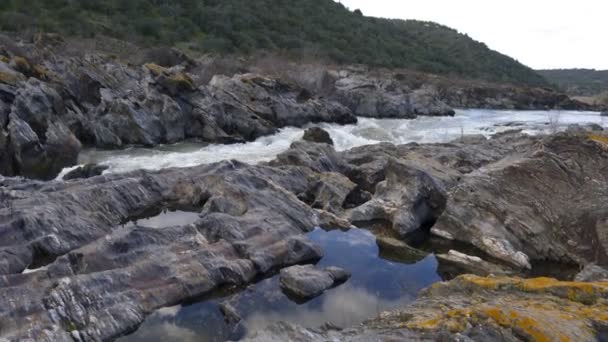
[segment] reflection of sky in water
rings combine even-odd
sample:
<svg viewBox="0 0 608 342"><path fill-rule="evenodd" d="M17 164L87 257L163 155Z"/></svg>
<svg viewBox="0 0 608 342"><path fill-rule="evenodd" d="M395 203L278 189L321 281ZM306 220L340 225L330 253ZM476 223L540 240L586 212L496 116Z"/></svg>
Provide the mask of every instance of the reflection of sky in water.
<svg viewBox="0 0 608 342"><path fill-rule="evenodd" d="M240 338L245 329L257 330L275 321L287 321L310 327L316 327L328 322L341 326L349 326L373 317L380 312L405 303L411 302L420 290L441 279L436 272L437 262L433 256L429 256L414 264L408 265L383 260L378 257L379 251L373 235L365 230L353 229L347 232L337 231L326 232L319 229L309 234L310 238L320 244L325 252L325 256L316 267L339 266L352 272L352 278L342 286L329 290L322 296L302 305L297 305L285 297L279 289L278 275L250 286L241 292L224 299L232 305L245 321L239 327L231 327L225 324L217 306L219 301L213 300L188 306L163 309L151 316L136 333L120 341L223 341L230 338Z"/></svg>
<svg viewBox="0 0 608 342"><path fill-rule="evenodd" d="M125 227L132 227L136 225L144 227L153 228L161 228L178 226L182 226L194 223L199 219L199 213L176 210L177 211L165 211L155 216L147 218L141 219L125 224Z"/></svg>

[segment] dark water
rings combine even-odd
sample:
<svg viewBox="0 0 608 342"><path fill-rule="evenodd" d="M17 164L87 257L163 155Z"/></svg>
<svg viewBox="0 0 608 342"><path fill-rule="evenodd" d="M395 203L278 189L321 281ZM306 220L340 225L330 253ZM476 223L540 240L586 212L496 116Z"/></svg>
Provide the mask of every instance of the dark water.
<svg viewBox="0 0 608 342"><path fill-rule="evenodd" d="M309 237L323 247L326 256L318 263L316 267L337 266L342 267L352 272L352 278L345 284L327 291L324 295L302 305L296 304L288 299L279 289L278 276L266 279L250 286L241 292L221 299L211 300L191 305L163 309L149 317L137 332L120 340L124 342L185 341L222 341L241 338L250 330L258 330L275 321L288 321L308 327L317 327L327 322L346 327L376 316L380 312L413 301L419 290L441 280L436 271L438 265L433 255L404 261L391 261L380 258L380 251L373 234L366 230L354 229L345 232L337 230L328 232L318 229L309 234ZM226 324L218 306L223 302L231 303L243 320L239 325ZM402 260L397 257L390 260Z"/></svg>

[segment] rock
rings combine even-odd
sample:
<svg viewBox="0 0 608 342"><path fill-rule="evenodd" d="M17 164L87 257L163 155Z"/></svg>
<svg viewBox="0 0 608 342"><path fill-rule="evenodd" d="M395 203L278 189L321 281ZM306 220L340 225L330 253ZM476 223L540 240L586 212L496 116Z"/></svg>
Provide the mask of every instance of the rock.
<svg viewBox="0 0 608 342"><path fill-rule="evenodd" d="M337 173L332 173L328 172L319 174L312 183L305 194L303 194L301 198L313 208L320 209L336 214L343 212L348 196L358 187L345 176Z"/></svg>
<svg viewBox="0 0 608 342"><path fill-rule="evenodd" d="M447 197L445 189L441 183L423 170L401 162L391 158L385 170L386 180L377 184L374 198L360 206L350 210L349 217L351 222L364 222L385 221L400 239L414 239L421 231L428 230L434 223L444 210Z"/></svg>
<svg viewBox="0 0 608 342"><path fill-rule="evenodd" d="M438 269L438 273L441 274L443 279L451 279L460 274L473 274L482 276L497 275L507 275L515 273L507 267L501 266L484 260L476 256L471 256L451 249L447 254L440 254L436 255L439 264Z"/></svg>
<svg viewBox="0 0 608 342"><path fill-rule="evenodd" d="M357 115L361 116L387 118L414 118L418 115L454 115L454 111L439 99L437 92L429 88L421 89L414 91L400 85L394 81L370 77L360 74L353 74L340 79L335 82L335 94L331 97L349 108Z"/></svg>
<svg viewBox="0 0 608 342"><path fill-rule="evenodd" d="M66 174L63 178L63 180L85 179L101 175L101 174L110 167L104 165L100 165L92 163L93 164L86 164L71 171Z"/></svg>
<svg viewBox="0 0 608 342"><path fill-rule="evenodd" d="M328 144L333 146L335 144L334 143L330 136L328 132L323 129L319 127L308 128L304 133L303 140L318 143L323 143Z"/></svg>
<svg viewBox="0 0 608 342"><path fill-rule="evenodd" d="M185 54L177 49L165 47L153 47L155 48L150 48L143 51L143 56L141 59L139 64L149 63L153 63L162 67L169 68L180 65L192 65L196 63Z"/></svg>
<svg viewBox="0 0 608 342"><path fill-rule="evenodd" d="M414 112L419 115L430 116L455 116L455 111L441 100L439 94L436 89L427 87L413 91L410 96L410 104Z"/></svg>
<svg viewBox="0 0 608 342"><path fill-rule="evenodd" d="M31 78L25 83L24 87L18 90L12 106L12 113L28 124L39 137L44 135L51 121L57 121L58 116L62 115L64 110L64 104L60 95L50 86L36 79Z"/></svg>
<svg viewBox="0 0 608 342"><path fill-rule="evenodd" d="M424 259L429 254L425 252L414 248L402 241L391 237L383 236L376 236L376 243L379 248L379 256L386 260L407 264L414 264Z"/></svg>
<svg viewBox="0 0 608 342"><path fill-rule="evenodd" d="M316 269L313 265L307 265L305 266L292 266L281 270L280 275L280 286L284 293L298 302L302 301L304 302L319 296L326 290L339 285L347 281L350 277L350 273L342 269L335 267L330 267L323 270Z"/></svg>
<svg viewBox="0 0 608 342"><path fill-rule="evenodd" d="M601 111L601 116L608 116L608 111L603 111L602 113Z"/></svg>
<svg viewBox="0 0 608 342"><path fill-rule="evenodd" d="M578 124L572 124L568 126L566 131L573 134L584 134L590 132L600 132L604 131L603 127L597 124L591 123L586 125L582 126Z"/></svg>
<svg viewBox="0 0 608 342"><path fill-rule="evenodd" d="M604 268L594 264L590 264L585 266L581 272L576 275L575 281L584 282L592 282L601 281L608 282L608 270Z"/></svg>
<svg viewBox="0 0 608 342"><path fill-rule="evenodd" d="M608 154L600 138L595 141L588 138L586 134L559 133L542 139L533 149L522 154L508 157L466 176L450 193L446 209L431 231L439 236L448 236L455 240L469 244L489 255L516 267L530 268L535 260L540 261L546 260L568 264L586 265L591 262L607 263L608 241L605 232L607 221L604 212L608 211L607 203L598 199L608 196L608 175L603 171L608 162ZM598 242L589 245L589 238Z"/></svg>
<svg viewBox="0 0 608 342"><path fill-rule="evenodd" d="M20 179L0 179L0 230L4 234L0 242L0 304L1 336L10 340L30 339L35 340L71 341L73 330L84 340L111 340L137 327L146 317L157 309L210 294L222 286L242 286L276 269L302 263L315 262L321 258L323 252L302 234L311 230L319 224L316 211L298 200L295 195L279 185L306 184L307 175L298 168L274 168L227 161L193 168L110 175L64 182L39 182ZM120 227L126 222L158 213L166 208L184 209L195 208L201 212L199 221L189 225L158 229L134 226ZM37 271L21 274L26 267Z"/></svg>
<svg viewBox="0 0 608 342"><path fill-rule="evenodd" d="M242 319L235 308L229 303L225 302L219 304L219 309L223 316L226 323L230 325L235 325L239 323Z"/></svg>
<svg viewBox="0 0 608 342"><path fill-rule="evenodd" d="M501 277L484 277L465 275L448 282L438 283L423 291L415 302L396 311L383 313L378 317L357 326L339 330L308 329L295 325L283 323L274 324L261 331L251 333L244 341L437 341L557 341L561 340L594 341L603 339L608 321L606 316L608 291L606 283L596 282L592 283L562 282L547 278L528 279Z"/></svg>
<svg viewBox="0 0 608 342"><path fill-rule="evenodd" d="M12 176L16 174L14 169L12 152L10 149L10 144L8 134L4 129L0 129L0 175Z"/></svg>

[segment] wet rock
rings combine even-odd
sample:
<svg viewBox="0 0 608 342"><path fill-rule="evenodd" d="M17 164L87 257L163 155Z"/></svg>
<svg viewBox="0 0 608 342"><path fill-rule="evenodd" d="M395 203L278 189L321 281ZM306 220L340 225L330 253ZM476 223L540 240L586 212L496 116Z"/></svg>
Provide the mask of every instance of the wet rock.
<svg viewBox="0 0 608 342"><path fill-rule="evenodd" d="M235 325L239 323L242 319L235 308L229 303L225 302L219 304L219 309L223 316L226 323L230 325Z"/></svg>
<svg viewBox="0 0 608 342"><path fill-rule="evenodd" d="M603 339L608 320L606 316L608 289L605 283L597 282L593 283L562 282L547 278L527 279L500 277L484 277L465 275L448 282L437 284L423 291L414 303L395 311L383 313L378 317L357 326L337 331L333 330L307 329L294 325L283 323L274 324L262 331L254 332L246 341L279 341L283 340L304 341L483 341L491 340L510 341L538 341L571 340L594 341Z"/></svg>
<svg viewBox="0 0 608 342"><path fill-rule="evenodd" d="M350 273L340 268L334 267L330 267L323 270L317 269L312 265L304 266L293 266L281 270L280 275L280 286L284 293L295 300L304 302L319 296L326 290L339 285L347 281L350 277Z"/></svg>
<svg viewBox="0 0 608 342"><path fill-rule="evenodd" d="M334 145L334 143L330 136L330 134L326 131L319 127L308 128L304 133L303 140L318 143L323 143L331 145Z"/></svg>
<svg viewBox="0 0 608 342"><path fill-rule="evenodd" d="M601 281L608 282L608 270L604 268L594 264L590 264L585 266L581 272L576 275L575 281L586 282L592 282Z"/></svg>
<svg viewBox="0 0 608 342"><path fill-rule="evenodd" d="M92 164L86 164L71 171L66 174L63 178L63 180L85 179L101 175L103 172L109 168L108 166L91 163Z"/></svg>
<svg viewBox="0 0 608 342"><path fill-rule="evenodd" d="M530 268L533 260L542 260L583 265L593 262L602 264L607 262L605 229L607 222L604 213L608 210L605 201L598 200L608 195L605 185L608 181L606 173L602 171L608 163L608 155L599 137L596 142L588 138L587 134L561 133L544 138L531 151L508 157L466 176L450 193L446 209L431 231L437 235L471 244L488 255L517 267Z"/></svg>
<svg viewBox="0 0 608 342"><path fill-rule="evenodd" d="M429 254L425 252L414 248L402 241L388 236L376 236L376 242L379 248L379 255L382 259L408 264L414 264L424 259Z"/></svg>

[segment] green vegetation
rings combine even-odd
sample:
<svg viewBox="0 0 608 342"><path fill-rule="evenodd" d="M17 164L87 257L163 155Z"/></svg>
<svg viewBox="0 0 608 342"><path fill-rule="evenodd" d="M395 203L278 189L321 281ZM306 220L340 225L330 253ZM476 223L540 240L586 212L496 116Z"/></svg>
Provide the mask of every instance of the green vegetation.
<svg viewBox="0 0 608 342"><path fill-rule="evenodd" d="M0 4L0 30L10 31L37 30L90 37L98 33L149 45L158 44L185 46L203 51L245 54L260 50L278 51L295 56L327 58L339 63L357 63L386 67L400 67L440 74L450 74L493 81L545 86L547 82L534 71L511 58L489 49L485 44L478 42L447 27L429 22L393 20L365 17L361 11L350 11L342 5L331 0L124 0L2 0Z"/></svg>
<svg viewBox="0 0 608 342"><path fill-rule="evenodd" d="M538 72L546 78L550 82L554 84L560 89L573 96L596 96L604 92L608 93L608 70L580 69L558 69L556 70L539 70Z"/></svg>

